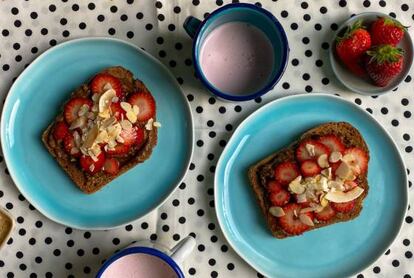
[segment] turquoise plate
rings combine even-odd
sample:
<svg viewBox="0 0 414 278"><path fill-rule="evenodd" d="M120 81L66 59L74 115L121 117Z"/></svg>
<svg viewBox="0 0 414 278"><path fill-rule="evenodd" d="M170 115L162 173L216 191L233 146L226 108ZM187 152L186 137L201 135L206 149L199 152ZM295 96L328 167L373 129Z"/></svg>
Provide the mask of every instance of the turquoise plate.
<svg viewBox="0 0 414 278"><path fill-rule="evenodd" d="M193 130L191 114L188 103L174 77L161 63L134 45L116 39L100 38L86 38L66 42L48 50L35 60L19 77L14 83L5 102L1 124L1 138L3 151L9 171L16 185L24 196L44 215L57 222L80 229L106 229L125 224L143 216L164 202L180 182L186 171L191 158L193 146ZM116 179L96 193L89 195L82 193L72 182L47 151L41 141L41 134L58 113L62 105L72 91L102 69L116 65L120 65L132 71L134 75L145 83L155 97L157 105L157 118L162 124L158 134L158 143L149 159Z"/></svg>
<svg viewBox="0 0 414 278"><path fill-rule="evenodd" d="M402 224L408 203L407 180L404 163L395 144L387 132L367 113L357 106L338 97L321 94L312 94L287 97L271 102L250 115L237 129L224 150L218 163L215 178L215 191L216 211L220 225L226 238L239 255L258 271L269 277L342 277L355 274L372 264L388 247L397 235ZM248 182L247 173L249 166L297 139L300 134L317 125L331 121L347 121L359 129L368 144L371 157L368 176L370 189L360 216L354 220L311 231L299 236L281 240L272 237L267 227Z"/></svg>

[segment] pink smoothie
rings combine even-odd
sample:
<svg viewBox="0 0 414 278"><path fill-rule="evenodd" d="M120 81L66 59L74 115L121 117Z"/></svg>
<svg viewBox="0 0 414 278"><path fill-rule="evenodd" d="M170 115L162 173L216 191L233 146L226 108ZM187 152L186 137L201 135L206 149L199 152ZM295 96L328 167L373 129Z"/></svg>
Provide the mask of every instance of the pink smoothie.
<svg viewBox="0 0 414 278"><path fill-rule="evenodd" d="M269 80L273 69L274 57L273 49L270 41L264 33L256 27L246 23L240 22L226 23L214 29L206 38L202 46L200 62L201 68L207 80L215 87L222 92L237 95L244 95L256 92L264 87Z"/></svg>
<svg viewBox="0 0 414 278"><path fill-rule="evenodd" d="M105 278L178 278L178 276L170 266L162 260L155 256L150 255L146 254L131 254L120 258L111 264L100 277Z"/></svg>

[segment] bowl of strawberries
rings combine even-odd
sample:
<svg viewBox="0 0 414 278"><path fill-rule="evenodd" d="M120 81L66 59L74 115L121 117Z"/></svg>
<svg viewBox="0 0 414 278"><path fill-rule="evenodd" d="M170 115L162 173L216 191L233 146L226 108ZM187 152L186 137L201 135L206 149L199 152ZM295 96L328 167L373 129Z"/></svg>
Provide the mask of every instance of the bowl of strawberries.
<svg viewBox="0 0 414 278"><path fill-rule="evenodd" d="M374 12L368 12L355 15L345 21L335 34L331 44L330 56L330 60L334 73L344 86L357 93L368 95L379 95L390 91L396 88L405 78L409 72L413 58L413 44L406 27L395 19L385 14Z"/></svg>

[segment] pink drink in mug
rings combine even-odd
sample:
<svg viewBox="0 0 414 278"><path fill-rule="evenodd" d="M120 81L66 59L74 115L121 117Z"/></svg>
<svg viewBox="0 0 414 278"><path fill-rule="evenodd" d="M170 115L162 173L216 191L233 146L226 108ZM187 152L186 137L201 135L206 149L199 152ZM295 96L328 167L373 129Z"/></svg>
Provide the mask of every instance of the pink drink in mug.
<svg viewBox="0 0 414 278"><path fill-rule="evenodd" d="M189 236L184 239L180 242L171 250L162 245L147 241L143 242L139 242L124 249L117 253L107 260L98 272L96 276L98 278L183 278L185 277L179 265L191 252L195 245L195 239Z"/></svg>

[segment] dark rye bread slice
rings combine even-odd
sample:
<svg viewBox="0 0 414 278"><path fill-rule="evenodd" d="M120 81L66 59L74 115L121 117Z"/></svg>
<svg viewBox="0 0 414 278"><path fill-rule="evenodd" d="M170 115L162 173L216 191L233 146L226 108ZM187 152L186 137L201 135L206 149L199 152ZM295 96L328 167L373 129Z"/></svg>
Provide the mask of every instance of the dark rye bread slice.
<svg viewBox="0 0 414 278"><path fill-rule="evenodd" d="M141 163L148 159L157 143L157 129L155 128L149 131L144 128L145 132L145 144L138 150L132 150L127 159L120 159L121 166L118 175L109 175L101 171L92 176L81 169L77 162L72 162L70 157L63 148L54 138L51 131L56 121L64 120L62 111L51 124L47 127L42 136L42 140L48 151L55 159L61 167L69 176L76 185L84 192L89 194L97 191L107 184L139 163ZM120 79L123 91L128 94L138 91L149 91L143 83L139 80L134 80L133 73L122 67L118 66L108 68L100 72L108 73ZM71 97L89 97L90 92L87 84L83 84L78 89L73 92ZM142 128L146 123L141 123Z"/></svg>
<svg viewBox="0 0 414 278"><path fill-rule="evenodd" d="M340 138L347 148L352 146L361 148L366 152L369 159L369 152L368 147L359 131L349 123L345 122L330 122L318 126L306 132L300 136L299 140L294 142L290 145L272 154L250 167L248 174L251 186L256 196L256 198L273 236L281 239L292 236L281 229L276 218L269 213L270 203L268 199L265 187L268 180L274 179L274 174L273 170L276 165L285 161L295 161L295 151L300 141L307 139L318 139L319 136L334 134ZM308 231L340 222L348 221L357 217L360 213L362 209L362 204L364 199L367 195L369 189L367 177L367 173L357 178L357 184L365 190L356 200L355 208L349 213L337 213L336 216L329 221L316 223L314 227L310 227Z"/></svg>

